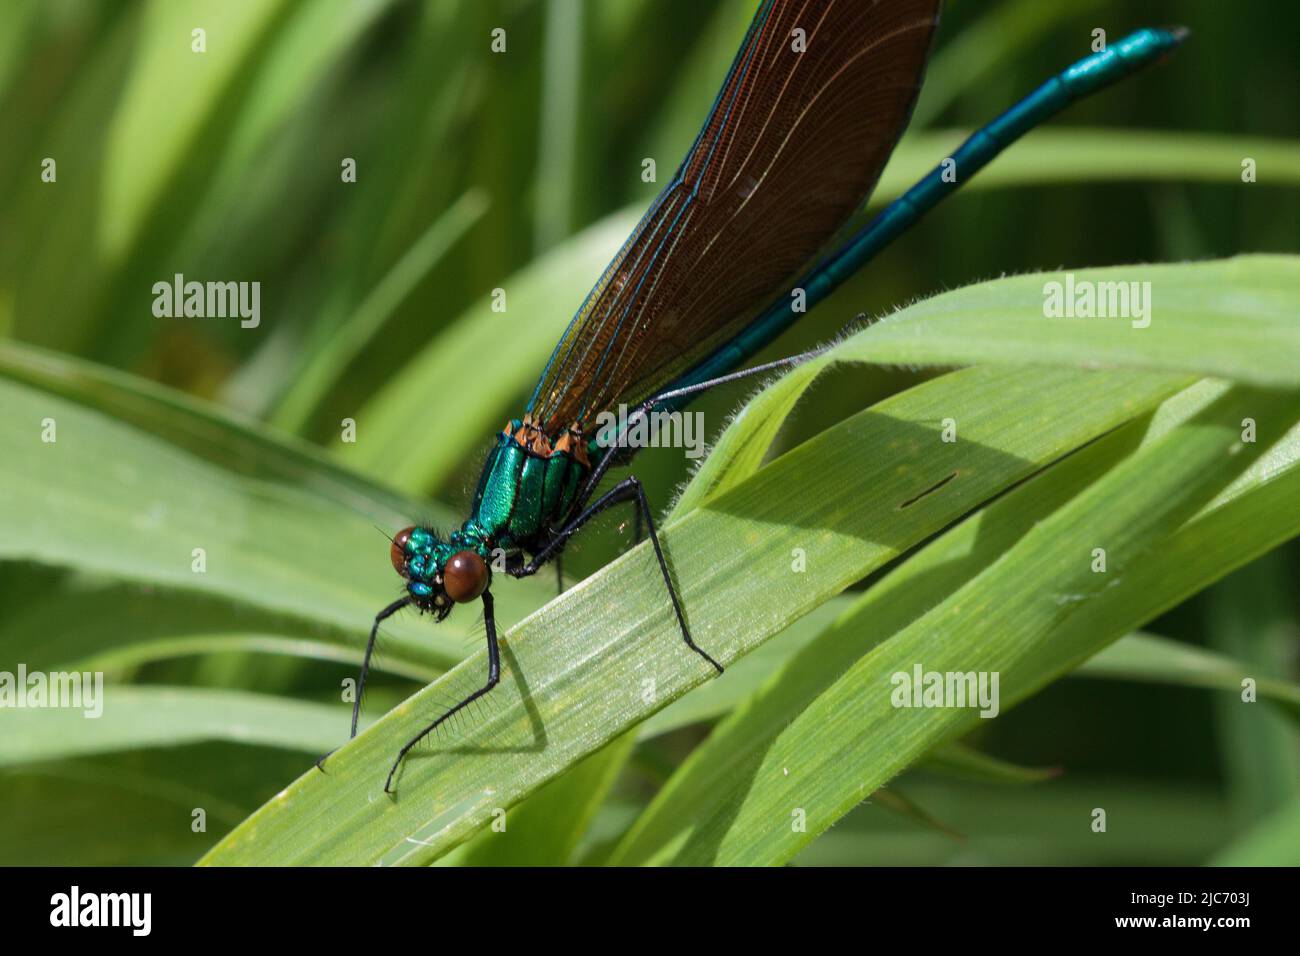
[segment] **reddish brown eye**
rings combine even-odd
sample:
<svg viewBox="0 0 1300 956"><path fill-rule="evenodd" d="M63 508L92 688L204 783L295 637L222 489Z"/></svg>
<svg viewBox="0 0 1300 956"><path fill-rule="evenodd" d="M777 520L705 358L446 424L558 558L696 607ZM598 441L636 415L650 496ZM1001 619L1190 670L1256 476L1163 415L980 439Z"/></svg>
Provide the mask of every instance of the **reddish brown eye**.
<svg viewBox="0 0 1300 956"><path fill-rule="evenodd" d="M408 540L416 528L409 527L399 532L392 540L390 551L390 557L395 570L400 574L405 574L406 568L406 554L405 549Z"/></svg>
<svg viewBox="0 0 1300 956"><path fill-rule="evenodd" d="M465 550L456 553L448 560L443 571L443 585L446 593L454 602L463 603L474 600L480 596L488 585L488 569L482 558L476 552Z"/></svg>

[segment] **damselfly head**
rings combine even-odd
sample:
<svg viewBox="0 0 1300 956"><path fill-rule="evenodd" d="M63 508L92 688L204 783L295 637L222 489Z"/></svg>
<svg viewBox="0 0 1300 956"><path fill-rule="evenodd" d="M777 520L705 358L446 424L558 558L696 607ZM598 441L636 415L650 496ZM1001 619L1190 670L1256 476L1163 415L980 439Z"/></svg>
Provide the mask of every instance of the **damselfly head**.
<svg viewBox="0 0 1300 956"><path fill-rule="evenodd" d="M477 552L443 541L431 528L409 527L394 536L390 550L390 558L396 571L407 580L407 591L413 603L422 610L434 613L439 621L446 617L454 604L469 602L480 598L490 582L490 574L485 560Z"/></svg>

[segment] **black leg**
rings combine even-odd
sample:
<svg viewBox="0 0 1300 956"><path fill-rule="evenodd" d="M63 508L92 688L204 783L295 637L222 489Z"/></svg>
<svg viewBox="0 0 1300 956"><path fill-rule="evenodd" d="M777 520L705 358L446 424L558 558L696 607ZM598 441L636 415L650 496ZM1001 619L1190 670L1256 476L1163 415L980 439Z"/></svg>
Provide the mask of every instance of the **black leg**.
<svg viewBox="0 0 1300 956"><path fill-rule="evenodd" d="M379 626L386 619L410 604L409 598L402 598L386 607L376 615L369 636L364 655L353 704L350 739L356 737L359 721L359 713L374 647L376 643ZM323 762L331 754L325 754L316 761L317 768L323 770Z"/></svg>
<svg viewBox="0 0 1300 956"><path fill-rule="evenodd" d="M757 375L794 367L819 357L834 347L828 344L798 354L694 384L662 392L640 403L628 416L629 424L646 415L663 403L695 395L716 387ZM586 501L592 497L598 484L610 467L629 464L639 448L619 444L609 448L590 473L577 497L577 501ZM865 314L859 314L854 322L860 322L865 319Z"/></svg>
<svg viewBox="0 0 1300 956"><path fill-rule="evenodd" d="M533 574L577 532L586 522L613 505L625 502L634 502L638 509L638 515L643 518L685 643L722 674L724 668L694 642L690 634L660 546L652 514L639 479L630 475L585 509L558 533L525 566L509 572L516 577L524 577Z"/></svg>
<svg viewBox="0 0 1300 956"><path fill-rule="evenodd" d="M408 598L402 598L383 609L376 617L373 623L365 651L354 701L351 725L350 738L355 737L357 733L361 704L373 652L376 643L379 626L386 619L407 606L410 602Z"/></svg>
<svg viewBox="0 0 1300 956"><path fill-rule="evenodd" d="M399 752L389 772L384 789L386 793L392 793L393 778L405 755L417 744L440 725L474 701L484 696L496 686L499 680L500 664L492 597L489 591L485 591L481 597L486 629L489 660L487 683L449 709L404 745Z"/></svg>
<svg viewBox="0 0 1300 956"><path fill-rule="evenodd" d="M819 357L833 348L835 343L829 343L798 354L727 374L691 385L664 391L642 403L643 414L656 406L668 401L700 393L721 385L733 382L756 375L794 367ZM845 326L845 330L861 324L867 317L861 312L854 321Z"/></svg>
<svg viewBox="0 0 1300 956"><path fill-rule="evenodd" d="M562 554L556 554L554 560L554 564L556 571L557 596L563 594L564 586L562 571Z"/></svg>

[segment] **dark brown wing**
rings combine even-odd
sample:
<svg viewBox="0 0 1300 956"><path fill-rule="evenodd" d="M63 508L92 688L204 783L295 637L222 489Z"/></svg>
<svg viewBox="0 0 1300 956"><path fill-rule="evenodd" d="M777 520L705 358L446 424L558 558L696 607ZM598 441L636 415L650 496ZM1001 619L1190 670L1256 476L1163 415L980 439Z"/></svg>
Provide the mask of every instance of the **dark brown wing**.
<svg viewBox="0 0 1300 956"><path fill-rule="evenodd" d="M701 134L679 170L603 274L559 342L528 409L551 436L575 422L589 432L598 412L644 399L738 333L778 294L783 294L868 196L905 126L915 100L937 20L938 0L767 0L760 7Z"/></svg>

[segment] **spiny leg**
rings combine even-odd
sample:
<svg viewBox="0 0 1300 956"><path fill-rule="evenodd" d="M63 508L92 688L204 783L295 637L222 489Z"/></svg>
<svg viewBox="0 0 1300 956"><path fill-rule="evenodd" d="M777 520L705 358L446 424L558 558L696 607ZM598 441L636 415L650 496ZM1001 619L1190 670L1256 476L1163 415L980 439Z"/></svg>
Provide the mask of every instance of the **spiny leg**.
<svg viewBox="0 0 1300 956"><path fill-rule="evenodd" d="M386 793L392 793L393 778L404 757L411 749L443 723L473 702L490 692L498 683L500 667L499 650L495 625L493 600L490 591L484 591L481 597L487 636L488 658L488 678L486 684L447 710L439 717L406 743L400 750L389 772L384 789Z"/></svg>
<svg viewBox="0 0 1300 956"><path fill-rule="evenodd" d="M373 652L376 644L379 627L382 622L411 603L409 598L404 597L387 606L378 614L373 622L363 658L363 662L358 681L356 694L354 699L350 733L350 739L355 737L358 731L359 715Z"/></svg>
<svg viewBox="0 0 1300 956"><path fill-rule="evenodd" d="M658 537L652 514L641 483L635 476L629 476L622 484L630 484L635 490L635 498L638 508L637 539L639 543L641 532L640 521L644 520L661 572L668 593L685 643L710 664L721 674L724 670L722 666L694 642L689 632L680 603L671 579Z"/></svg>
<svg viewBox="0 0 1300 956"><path fill-rule="evenodd" d="M353 704L350 739L357 735L360 709L373 651L376 643L379 626L386 619L410 604L410 598L402 598L387 606L376 615L369 636L364 655ZM333 751L318 758L316 767L323 772L323 762Z"/></svg>
<svg viewBox="0 0 1300 956"><path fill-rule="evenodd" d="M689 632L658 538L652 514L641 483L635 476L628 476L604 495L583 510L524 566L509 572L516 577L524 577L535 573L551 555L559 551L571 536L587 522L611 506L625 502L636 503L639 516L643 517L685 644L708 662L721 674L724 670L722 666L694 642Z"/></svg>
<svg viewBox="0 0 1300 956"><path fill-rule="evenodd" d="M758 375L788 369L820 357L835 347L832 342L798 354L689 385L675 388L659 393L640 403L628 417L629 427L659 406L704 392L716 387ZM579 501L589 500L603 477L610 468L629 464L639 448L623 444L626 432L618 438L620 443L610 447L585 480L578 496ZM866 316L860 313L845 329L865 320Z"/></svg>

